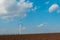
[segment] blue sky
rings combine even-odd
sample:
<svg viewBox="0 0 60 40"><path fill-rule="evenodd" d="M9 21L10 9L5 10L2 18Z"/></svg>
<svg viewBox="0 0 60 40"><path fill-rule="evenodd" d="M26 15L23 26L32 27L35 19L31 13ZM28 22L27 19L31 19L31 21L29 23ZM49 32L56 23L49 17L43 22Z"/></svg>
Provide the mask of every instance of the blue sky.
<svg viewBox="0 0 60 40"><path fill-rule="evenodd" d="M17 33L22 34L29 34L42 33L55 33L60 32L60 0L0 0L0 34L19 34Z"/></svg>

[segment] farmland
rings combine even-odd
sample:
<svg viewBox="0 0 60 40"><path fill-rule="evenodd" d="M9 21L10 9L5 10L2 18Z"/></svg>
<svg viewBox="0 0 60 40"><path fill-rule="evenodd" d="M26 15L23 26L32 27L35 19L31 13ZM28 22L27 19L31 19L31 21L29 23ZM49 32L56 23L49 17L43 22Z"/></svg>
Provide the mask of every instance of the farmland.
<svg viewBox="0 0 60 40"><path fill-rule="evenodd" d="M50 33L48 34L30 34L18 35L0 35L0 40L60 40L60 33Z"/></svg>

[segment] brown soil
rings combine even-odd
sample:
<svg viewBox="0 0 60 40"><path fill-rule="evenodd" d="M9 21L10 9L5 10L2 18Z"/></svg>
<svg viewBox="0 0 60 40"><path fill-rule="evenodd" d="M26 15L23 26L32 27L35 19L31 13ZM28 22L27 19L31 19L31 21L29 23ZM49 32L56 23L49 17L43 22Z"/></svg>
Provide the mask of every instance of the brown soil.
<svg viewBox="0 0 60 40"><path fill-rule="evenodd" d="M19 35L0 35L0 40L60 40L60 33L53 33L51 34L31 34Z"/></svg>

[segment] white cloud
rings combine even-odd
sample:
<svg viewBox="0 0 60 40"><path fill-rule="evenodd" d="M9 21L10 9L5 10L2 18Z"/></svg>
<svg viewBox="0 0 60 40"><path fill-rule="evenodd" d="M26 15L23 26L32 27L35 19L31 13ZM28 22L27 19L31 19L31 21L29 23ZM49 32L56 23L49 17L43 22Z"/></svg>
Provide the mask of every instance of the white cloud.
<svg viewBox="0 0 60 40"><path fill-rule="evenodd" d="M2 19L6 18L10 18L19 17L25 17L27 12L29 11L27 10L29 10L33 7L33 3L28 1L26 3L25 0L21 0L18 2L15 0L0 0L0 18L4 18Z"/></svg>
<svg viewBox="0 0 60 40"><path fill-rule="evenodd" d="M0 0L0 4L3 3L4 0Z"/></svg>
<svg viewBox="0 0 60 40"><path fill-rule="evenodd" d="M4 6L4 1L6 0L0 0L0 14L6 14L7 12Z"/></svg>
<svg viewBox="0 0 60 40"><path fill-rule="evenodd" d="M3 13L1 14L6 14L7 12L4 7L0 7L0 14Z"/></svg>
<svg viewBox="0 0 60 40"><path fill-rule="evenodd" d="M20 2L24 2L26 0L20 0Z"/></svg>
<svg viewBox="0 0 60 40"><path fill-rule="evenodd" d="M37 10L37 7L33 7L35 8L32 8L32 12L33 11Z"/></svg>
<svg viewBox="0 0 60 40"><path fill-rule="evenodd" d="M54 4L49 7L49 12L52 12L58 9L59 7L59 5L58 4Z"/></svg>
<svg viewBox="0 0 60 40"><path fill-rule="evenodd" d="M37 27L45 27L47 25L45 24L41 24L37 25Z"/></svg>

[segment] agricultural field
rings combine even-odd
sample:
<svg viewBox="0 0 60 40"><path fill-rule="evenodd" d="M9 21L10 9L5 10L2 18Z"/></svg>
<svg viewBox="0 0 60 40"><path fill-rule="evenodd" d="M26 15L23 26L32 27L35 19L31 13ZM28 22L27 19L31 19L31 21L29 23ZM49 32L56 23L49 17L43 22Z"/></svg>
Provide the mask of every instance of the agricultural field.
<svg viewBox="0 0 60 40"><path fill-rule="evenodd" d="M0 35L0 40L60 40L60 33L50 33L48 34L30 34L18 35Z"/></svg>

